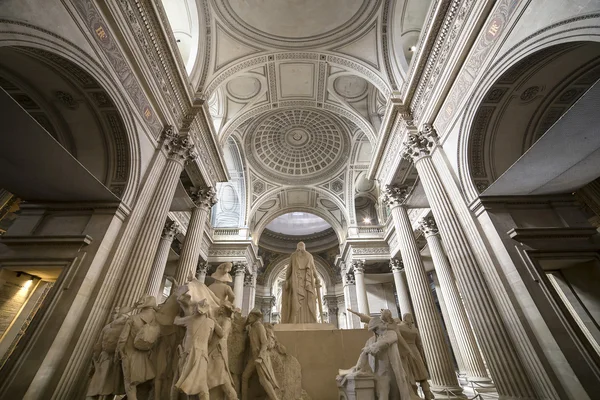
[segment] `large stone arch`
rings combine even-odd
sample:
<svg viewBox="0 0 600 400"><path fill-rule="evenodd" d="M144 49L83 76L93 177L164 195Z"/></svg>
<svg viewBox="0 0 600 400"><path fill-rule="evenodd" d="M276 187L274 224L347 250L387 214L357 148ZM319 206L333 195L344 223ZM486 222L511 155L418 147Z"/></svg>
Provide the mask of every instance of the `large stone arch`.
<svg viewBox="0 0 600 400"><path fill-rule="evenodd" d="M480 174L481 165L489 164L490 146L485 141L490 138L481 134L481 126L487 126L493 113L490 105L514 94L521 96L520 100L527 102L529 97L536 97L539 92L522 80L531 76L540 65L545 66L545 62L577 47L586 44L600 47L600 35L593 33L586 27L576 25L579 19L573 19L541 30L523 40L510 49L489 68L478 84L476 90L465 107L465 114L460 122L458 146L458 172L460 184L468 202L476 199L503 171L497 171L489 175ZM524 127L521 138L523 145L522 151L517 157L523 154L545 130L536 136L529 128ZM497 90L497 85L505 82L505 77L518 77L515 82L522 84L518 91L507 90L503 93ZM552 121L545 124L535 124L541 129L548 128ZM557 92L551 89L547 96L556 98ZM555 89L561 93L564 88L559 84ZM482 147L486 150L476 152L475 147ZM551 108L546 104L545 110ZM554 121L562 115L558 114Z"/></svg>
<svg viewBox="0 0 600 400"><path fill-rule="evenodd" d="M102 127L103 140L107 147L111 164L108 179L98 179L104 184L116 183L110 189L127 204L131 204L136 194L140 183L141 167L141 153L138 135L139 125L132 114L127 98L104 67L91 57L82 49L65 39L52 33L25 23L8 21L2 21L8 29L0 33L0 49L19 52L27 57L35 57L38 62L45 65L64 77L66 81L76 82L81 85L80 89L85 89L85 100L96 105L98 127ZM67 94L60 99L66 107L77 107L78 99ZM65 142L67 151L74 149ZM74 156L82 156L80 149ZM87 86L81 82L88 82Z"/></svg>
<svg viewBox="0 0 600 400"><path fill-rule="evenodd" d="M257 244L263 231L269 222L281 215L292 212L305 212L314 214L322 218L332 226L337 236L340 243L344 242L347 233L348 221L348 213L341 201L328 193L322 190L316 188L296 187L280 188L273 191L255 204L248 214L249 227L253 232L253 242ZM303 198L305 201L298 200Z"/></svg>

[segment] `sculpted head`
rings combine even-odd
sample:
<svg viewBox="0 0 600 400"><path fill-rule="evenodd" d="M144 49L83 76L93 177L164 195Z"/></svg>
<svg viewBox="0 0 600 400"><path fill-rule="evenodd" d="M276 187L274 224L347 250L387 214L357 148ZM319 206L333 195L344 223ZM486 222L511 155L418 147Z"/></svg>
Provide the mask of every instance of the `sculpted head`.
<svg viewBox="0 0 600 400"><path fill-rule="evenodd" d="M306 250L306 246L304 242L299 242L297 245L297 250L305 251Z"/></svg>
<svg viewBox="0 0 600 400"><path fill-rule="evenodd" d="M156 308L157 306L156 300L154 296L144 296L136 303L136 307L140 309L148 308L153 307L151 308Z"/></svg>
<svg viewBox="0 0 600 400"><path fill-rule="evenodd" d="M368 324L368 330L378 335L385 331L387 327L380 317L372 317Z"/></svg>
<svg viewBox="0 0 600 400"><path fill-rule="evenodd" d="M386 322L392 322L393 320L392 314L390 310L388 309L381 309L381 319Z"/></svg>
<svg viewBox="0 0 600 400"><path fill-rule="evenodd" d="M410 313L404 313L403 316L402 320L407 324L411 325L414 324L414 318L412 314Z"/></svg>
<svg viewBox="0 0 600 400"><path fill-rule="evenodd" d="M219 265L216 270L211 276L213 278L218 281L223 282L232 282L232 278L230 274L228 273L232 270L232 266L233 266L231 262L226 262Z"/></svg>
<svg viewBox="0 0 600 400"><path fill-rule="evenodd" d="M251 324L257 321L262 320L263 316L262 312L258 308L254 308L248 315L247 322L249 324Z"/></svg>

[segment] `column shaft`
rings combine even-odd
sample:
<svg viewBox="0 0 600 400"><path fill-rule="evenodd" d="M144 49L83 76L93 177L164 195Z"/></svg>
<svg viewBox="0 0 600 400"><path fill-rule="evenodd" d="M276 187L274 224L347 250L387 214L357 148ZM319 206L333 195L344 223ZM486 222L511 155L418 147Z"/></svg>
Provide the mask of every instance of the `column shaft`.
<svg viewBox="0 0 600 400"><path fill-rule="evenodd" d="M414 314L411 303L410 296L406 280L406 276L403 268L393 266L392 270L395 286L396 291L400 309L400 316L405 313L409 313Z"/></svg>
<svg viewBox="0 0 600 400"><path fill-rule="evenodd" d="M242 264L235 267L234 282L234 293L235 297L234 304L235 307L241 310L243 305L243 294L244 284L245 268Z"/></svg>
<svg viewBox="0 0 600 400"><path fill-rule="evenodd" d="M433 386L432 391L446 393L446 391L453 394L449 398L464 398L456 377L450 355L444 336L441 321L438 315L429 283L406 208L397 204L392 209L395 226L403 262L415 312L414 316L421 334L425 353Z"/></svg>
<svg viewBox="0 0 600 400"><path fill-rule="evenodd" d="M448 256L453 267L457 283L464 300L474 330L486 360L499 394L503 396L519 399L535 398L535 393L503 323L466 236L449 200L442 183L434 167L430 156L426 155L415 160L415 164L425 190L426 195L438 225L440 233L445 244Z"/></svg>
<svg viewBox="0 0 600 400"><path fill-rule="evenodd" d="M487 372L465 310L458 291L453 273L449 263L443 251L442 244L438 234L426 234L428 243L436 271L439 279L442 296L448 307L449 317L449 324L456 335L457 342L469 380L478 381L489 380Z"/></svg>
<svg viewBox="0 0 600 400"><path fill-rule="evenodd" d="M181 173L185 162L178 158L169 158L157 185L156 191L153 195L146 214L127 263L125 272L122 277L114 303L115 306L131 306L141 297L145 290L160 238L160 234L164 224Z"/></svg>
<svg viewBox="0 0 600 400"><path fill-rule="evenodd" d="M364 269L361 267L355 267L354 272L355 276L356 288L356 292L358 304L358 311L363 314L370 315L370 312L368 302L366 287L364 279Z"/></svg>
<svg viewBox="0 0 600 400"><path fill-rule="evenodd" d="M457 341L456 334L452 325L451 319L444 296L441 289L438 277L436 272L432 272L432 276L436 290L437 296L444 321L453 352L457 363L459 374L462 376L467 376L467 370L465 366L459 346Z"/></svg>
<svg viewBox="0 0 600 400"><path fill-rule="evenodd" d="M194 274L197 269L204 231L205 224L208 211L205 207L194 207L187 229L186 234L181 252L178 266L175 275L175 279L181 284L188 281L190 276Z"/></svg>
<svg viewBox="0 0 600 400"><path fill-rule="evenodd" d="M159 301L159 293L167 261L173 240L176 233L176 225L174 229L170 227L169 222L167 222L163 231L154 260L151 271L151 275L146 288L146 294L153 296Z"/></svg>

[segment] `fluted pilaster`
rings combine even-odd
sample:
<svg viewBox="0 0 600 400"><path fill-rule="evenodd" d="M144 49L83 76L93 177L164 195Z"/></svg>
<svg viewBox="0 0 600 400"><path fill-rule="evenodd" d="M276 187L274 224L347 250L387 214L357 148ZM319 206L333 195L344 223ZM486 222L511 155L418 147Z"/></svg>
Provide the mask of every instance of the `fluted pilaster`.
<svg viewBox="0 0 600 400"><path fill-rule="evenodd" d="M159 294L166 264L174 237L178 234L180 227L175 221L168 220L165 224L153 263L149 280L146 289L146 294L153 296L159 301Z"/></svg>
<svg viewBox="0 0 600 400"><path fill-rule="evenodd" d="M535 398L535 394L513 344L503 323L466 236L431 159L430 151L436 144L436 133L430 126L426 126L422 132L408 134L402 156L412 159L418 172L431 208L434 215L450 261L472 325L494 381L501 398L526 399Z"/></svg>
<svg viewBox="0 0 600 400"><path fill-rule="evenodd" d="M241 310L243 305L243 298L244 280L246 272L246 263L240 262L236 262L233 267L234 277L234 293L235 297L234 306Z"/></svg>
<svg viewBox="0 0 600 400"><path fill-rule="evenodd" d="M434 392L447 394L452 398L465 398L459 385L454 370L449 350L445 340L443 330L430 287L428 278L423 264L406 208L402 205L408 194L407 189L403 188L385 186L383 200L390 205L403 262L414 309L414 316L421 334L426 358L430 373Z"/></svg>
<svg viewBox="0 0 600 400"><path fill-rule="evenodd" d="M354 273L358 306L358 311L369 316L370 312L368 302L366 287L364 277L364 270L365 260L352 260L352 268Z"/></svg>
<svg viewBox="0 0 600 400"><path fill-rule="evenodd" d="M116 306L125 306L134 304L145 291L152 266L166 217L170 207L177 184L185 163L196 156L193 143L188 137L178 136L172 132L166 135L163 145L167 153L167 162L157 184L156 189L152 197L138 235L134 244L118 289L114 304Z"/></svg>
<svg viewBox="0 0 600 400"><path fill-rule="evenodd" d="M484 381L490 382L484 363L472 330L469 324L468 318L462 302L460 296L451 267L444 253L437 226L433 217L429 217L420 221L420 228L426 238L439 281L443 299L447 307L448 315L447 324L451 326L451 329L457 343L459 356L464 364L465 371L469 380L480 382Z"/></svg>
<svg viewBox="0 0 600 400"><path fill-rule="evenodd" d="M409 313L414 314L411 302L403 264L401 260L396 259L392 259L390 262L390 267L392 271L393 276L400 310L400 315L405 313Z"/></svg>
<svg viewBox="0 0 600 400"><path fill-rule="evenodd" d="M216 191L211 187L205 188L192 188L190 191L192 200L196 206L192 210L192 214L187 229L183 245L177 270L174 278L180 282L186 282L195 273L199 258L207 215L211 207L217 202L216 197Z"/></svg>

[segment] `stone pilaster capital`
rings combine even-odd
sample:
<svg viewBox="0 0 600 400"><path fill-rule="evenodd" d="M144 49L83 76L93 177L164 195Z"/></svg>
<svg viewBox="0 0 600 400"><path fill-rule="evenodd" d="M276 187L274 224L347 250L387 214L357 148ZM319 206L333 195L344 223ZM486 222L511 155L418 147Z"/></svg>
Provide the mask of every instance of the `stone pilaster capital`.
<svg viewBox="0 0 600 400"><path fill-rule="evenodd" d="M180 232L180 227L178 223L174 221L168 220L165 224L161 237L162 238L170 240L173 240L176 235Z"/></svg>
<svg viewBox="0 0 600 400"><path fill-rule="evenodd" d="M234 264L233 262L233 266L232 270L235 276L242 275L246 274L247 266L246 262L235 262Z"/></svg>
<svg viewBox="0 0 600 400"><path fill-rule="evenodd" d="M188 136L181 136L175 133L175 130L172 126L168 125L164 127L162 134L163 144L169 159L182 162L186 162L194 159L198 156L194 150L195 146L192 139Z"/></svg>
<svg viewBox="0 0 600 400"><path fill-rule="evenodd" d="M216 196L217 194L216 190L212 187L202 187L200 188L192 187L190 191L191 192L190 196L195 205L199 208L205 209L209 209L217 203L218 201Z"/></svg>
<svg viewBox="0 0 600 400"><path fill-rule="evenodd" d="M396 259L394 258L390 260L390 267L393 272L398 271L402 271L404 270L404 266L402 260Z"/></svg>
<svg viewBox="0 0 600 400"><path fill-rule="evenodd" d="M365 260L363 259L359 259L357 260L352 260L352 268L354 271L354 273L364 274L365 268Z"/></svg>
<svg viewBox="0 0 600 400"><path fill-rule="evenodd" d="M430 155L432 149L437 143L437 133L431 124L424 124L419 132L415 133L413 132L409 132L404 142L403 148L401 152L403 158L409 159L415 162L422 158Z"/></svg>
<svg viewBox="0 0 600 400"><path fill-rule="evenodd" d="M410 194L410 190L408 186L385 185L382 191L381 197L381 201L385 204L387 204L391 207L401 206L406 200Z"/></svg>
<svg viewBox="0 0 600 400"><path fill-rule="evenodd" d="M419 224L418 229L427 237L439 234L439 232L435 219L431 216L430 216L422 218L419 222Z"/></svg>
<svg viewBox="0 0 600 400"><path fill-rule="evenodd" d="M208 270L209 264L206 262L200 262L197 267L196 272L197 274L202 273L206 273Z"/></svg>
<svg viewBox="0 0 600 400"><path fill-rule="evenodd" d="M255 278L253 274L247 273L246 273L244 277L244 286L247 287L255 287Z"/></svg>
<svg viewBox="0 0 600 400"><path fill-rule="evenodd" d="M350 269L347 270L347 271L343 273L344 275L345 286L346 285L355 285L355 279L354 270Z"/></svg>

